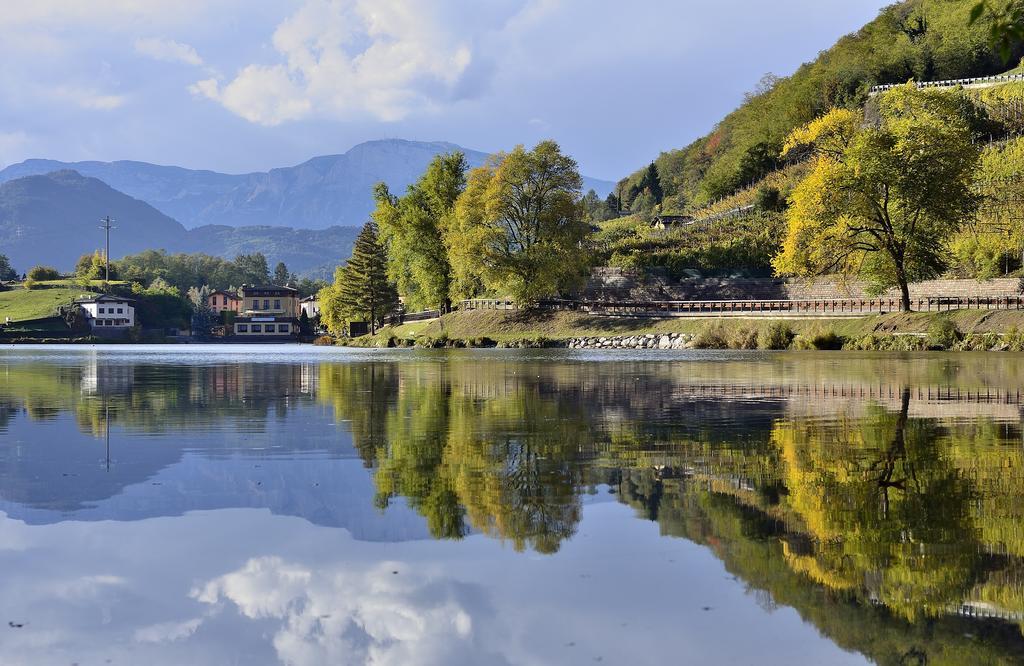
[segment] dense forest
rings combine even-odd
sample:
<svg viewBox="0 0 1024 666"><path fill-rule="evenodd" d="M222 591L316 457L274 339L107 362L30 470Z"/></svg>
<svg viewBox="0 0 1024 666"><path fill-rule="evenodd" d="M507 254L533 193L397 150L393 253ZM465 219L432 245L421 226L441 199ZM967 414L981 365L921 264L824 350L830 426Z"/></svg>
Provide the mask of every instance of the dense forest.
<svg viewBox="0 0 1024 666"><path fill-rule="evenodd" d="M660 181L661 199L649 185L648 166L621 180L618 189L625 209L648 210L659 205L666 211L695 210L754 183L785 164L778 155L789 132L835 107L855 109L863 106L873 85L970 77L1000 73L1012 67L990 41L989 19L970 24L970 16L975 0L907 0L885 8L877 18L853 34L847 36L787 77L766 74L737 108L718 123L711 132L683 148L664 152L654 161ZM1006 56L1014 65L1024 52L1022 46L1014 44Z"/></svg>

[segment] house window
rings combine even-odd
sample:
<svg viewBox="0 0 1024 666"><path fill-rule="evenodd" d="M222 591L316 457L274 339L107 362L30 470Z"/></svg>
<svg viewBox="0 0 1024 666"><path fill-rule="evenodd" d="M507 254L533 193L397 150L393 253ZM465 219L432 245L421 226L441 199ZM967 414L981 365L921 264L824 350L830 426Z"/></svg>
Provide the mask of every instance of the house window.
<svg viewBox="0 0 1024 666"><path fill-rule="evenodd" d="M123 308L119 307L117 309L117 314L123 314Z"/></svg>
<svg viewBox="0 0 1024 666"><path fill-rule="evenodd" d="M269 299L264 299L263 302L263 310L269 310Z"/></svg>
<svg viewBox="0 0 1024 666"><path fill-rule="evenodd" d="M97 319L95 322L95 325L98 326L103 326L105 321Z"/></svg>
<svg viewBox="0 0 1024 666"><path fill-rule="evenodd" d="M104 314L105 313L105 309L103 307L99 307L98 309L98 313L100 314Z"/></svg>
<svg viewBox="0 0 1024 666"><path fill-rule="evenodd" d="M258 324L252 324L251 329L253 333L257 333L262 332L262 325Z"/></svg>
<svg viewBox="0 0 1024 666"><path fill-rule="evenodd" d="M280 310L281 306L281 302L279 299L275 299L274 302L274 309L276 310Z"/></svg>
<svg viewBox="0 0 1024 666"><path fill-rule="evenodd" d="M248 325L246 324L237 324L237 329L239 333L247 333L248 331Z"/></svg>
<svg viewBox="0 0 1024 666"><path fill-rule="evenodd" d="M288 324L279 324L278 327L278 331L282 333L286 333L290 332L290 325Z"/></svg>
<svg viewBox="0 0 1024 666"><path fill-rule="evenodd" d="M259 308L259 301L255 299L252 302L252 309L254 310L258 310Z"/></svg>

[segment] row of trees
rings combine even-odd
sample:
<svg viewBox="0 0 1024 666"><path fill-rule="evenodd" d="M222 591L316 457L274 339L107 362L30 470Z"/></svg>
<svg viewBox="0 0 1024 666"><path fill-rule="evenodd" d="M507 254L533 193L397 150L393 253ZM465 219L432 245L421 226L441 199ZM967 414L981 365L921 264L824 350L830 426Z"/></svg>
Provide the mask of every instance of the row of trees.
<svg viewBox="0 0 1024 666"><path fill-rule="evenodd" d="M367 320L375 328L392 309L399 292L407 309L448 311L453 301L489 294L511 297L525 303L559 294L578 283L585 275L590 261L584 242L590 232L587 211L580 195L582 181L575 161L563 154L555 141L543 141L530 151L520 146L510 152L493 155L484 166L468 171L464 155L458 152L436 156L422 176L401 196L393 195L383 182L375 187L376 208L358 240L352 259L336 272L334 284L320 293L324 321L332 331L343 331L348 320Z"/></svg>

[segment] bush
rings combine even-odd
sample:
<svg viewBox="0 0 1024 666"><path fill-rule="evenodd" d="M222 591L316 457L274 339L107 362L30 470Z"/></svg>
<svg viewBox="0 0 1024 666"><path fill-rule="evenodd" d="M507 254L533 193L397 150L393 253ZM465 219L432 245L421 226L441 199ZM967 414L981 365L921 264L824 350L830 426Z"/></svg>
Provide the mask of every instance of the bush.
<svg viewBox="0 0 1024 666"><path fill-rule="evenodd" d="M693 347L699 349L725 349L729 348L729 341L723 326L718 322L709 322L695 336L693 340Z"/></svg>
<svg viewBox="0 0 1024 666"><path fill-rule="evenodd" d="M1024 351L1024 332L1020 331L1016 328L1011 328L1004 337L1004 343L1008 351L1019 352Z"/></svg>
<svg viewBox="0 0 1024 666"><path fill-rule="evenodd" d="M750 350L758 348L758 333L756 329L744 326L736 329L731 333L729 341L729 347L736 349L741 349Z"/></svg>
<svg viewBox="0 0 1024 666"><path fill-rule="evenodd" d="M881 335L872 333L855 339L847 340L842 347L849 350L878 351L922 351L925 347L925 338L913 335Z"/></svg>
<svg viewBox="0 0 1024 666"><path fill-rule="evenodd" d="M313 342L314 345L319 346L334 346L334 340L331 336L327 335L323 335L316 338Z"/></svg>
<svg viewBox="0 0 1024 666"><path fill-rule="evenodd" d="M929 324L926 335L926 347L929 349L936 349L940 350L954 348L964 337L953 320L947 317L941 317L935 319Z"/></svg>
<svg viewBox="0 0 1024 666"><path fill-rule="evenodd" d="M30 290L35 289L40 287L35 280L31 279L26 279L23 283L23 288Z"/></svg>
<svg viewBox="0 0 1024 666"><path fill-rule="evenodd" d="M989 332L987 333L965 335L961 340L954 345L953 350L958 351L986 351L1001 347L1003 342L998 334Z"/></svg>
<svg viewBox="0 0 1024 666"><path fill-rule="evenodd" d="M787 349L792 343L795 335L789 325L782 322L772 322L766 328L762 330L758 336L758 346L763 349L774 350L778 350Z"/></svg>
<svg viewBox="0 0 1024 666"><path fill-rule="evenodd" d="M843 348L843 338L833 331L829 330L815 335L809 340L814 349L821 350L838 350Z"/></svg>
<svg viewBox="0 0 1024 666"><path fill-rule="evenodd" d="M60 278L60 273L54 268L47 266L34 266L28 271L27 276L28 280L39 281L56 280Z"/></svg>

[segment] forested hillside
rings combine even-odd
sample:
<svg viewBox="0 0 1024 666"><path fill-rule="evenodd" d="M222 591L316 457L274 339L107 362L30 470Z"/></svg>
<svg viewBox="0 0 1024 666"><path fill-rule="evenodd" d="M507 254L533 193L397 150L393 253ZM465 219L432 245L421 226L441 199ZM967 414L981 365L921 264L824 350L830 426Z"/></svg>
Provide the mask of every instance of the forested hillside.
<svg viewBox="0 0 1024 666"><path fill-rule="evenodd" d="M659 183L652 185L646 166L618 183L624 207L636 211L681 212L700 208L744 188L786 164L778 155L789 132L835 107L858 108L867 100L870 87L878 84L956 78L994 74L1012 68L990 45L987 18L970 25L970 12L977 0L906 0L884 9L877 18L857 32L840 39L838 43L784 79L767 74L736 110L724 118L707 134L684 148L663 152L655 161ZM1009 52L1009 62L1016 64L1023 52L1018 45Z"/></svg>

